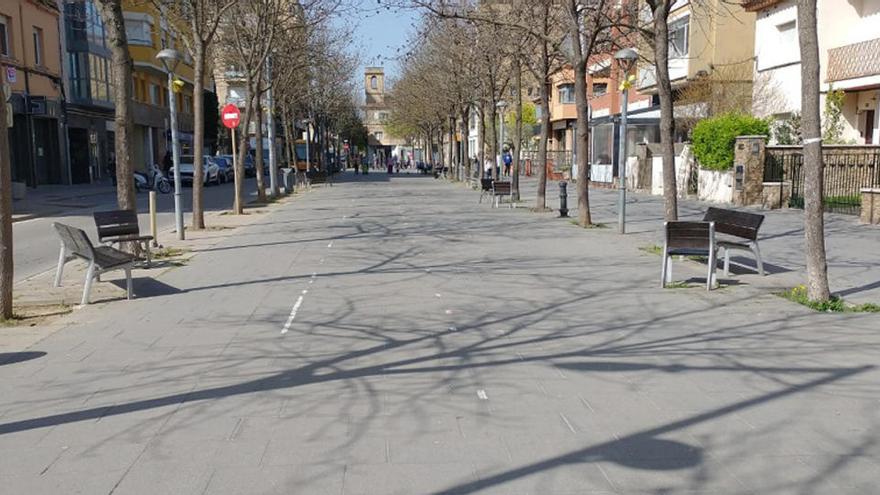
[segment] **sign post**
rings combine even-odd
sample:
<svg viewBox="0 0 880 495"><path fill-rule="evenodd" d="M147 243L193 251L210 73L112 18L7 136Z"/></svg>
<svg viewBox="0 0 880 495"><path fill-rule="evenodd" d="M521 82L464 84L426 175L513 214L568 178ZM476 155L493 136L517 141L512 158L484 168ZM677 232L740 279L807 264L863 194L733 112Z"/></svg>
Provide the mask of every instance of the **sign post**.
<svg viewBox="0 0 880 495"><path fill-rule="evenodd" d="M240 123L240 112L237 106L231 103L224 106L221 111L221 120L224 126L231 130L233 165L235 184L237 191L241 186L244 177L240 177L238 173L239 169L237 165L238 158L236 148L236 134L235 129ZM235 203L234 208L236 212L240 211L239 198L239 194L235 194Z"/></svg>

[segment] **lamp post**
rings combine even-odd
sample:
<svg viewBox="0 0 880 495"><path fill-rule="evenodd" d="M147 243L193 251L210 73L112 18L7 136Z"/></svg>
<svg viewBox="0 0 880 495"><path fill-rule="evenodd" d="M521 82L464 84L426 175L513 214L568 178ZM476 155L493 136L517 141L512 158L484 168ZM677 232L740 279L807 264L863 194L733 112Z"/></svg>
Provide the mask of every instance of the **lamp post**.
<svg viewBox="0 0 880 495"><path fill-rule="evenodd" d="M270 174L270 185L271 197L277 197L279 192L277 183L278 173L278 166L275 147L275 140L274 105L273 93L271 85L267 91L267 107L268 111L267 122L268 129ZM266 66L267 80L272 81L272 60L270 55L266 61ZM258 145L262 146L262 142Z"/></svg>
<svg viewBox="0 0 880 495"><path fill-rule="evenodd" d="M180 163L177 127L177 115L174 91L174 72L182 57L180 53L173 49L163 49L156 56L162 63L168 75L168 86L171 132L172 152L174 176L174 192L175 222L177 233L178 240L185 240L184 224L181 197L181 188ZM198 166L202 166L202 164L194 164L194 168Z"/></svg>
<svg viewBox="0 0 880 495"><path fill-rule="evenodd" d="M618 62L618 73L622 75L620 87L623 93L620 128L619 135L619 154L618 158L619 190L618 221L620 235L625 233L626 182L626 143L627 121L628 99L628 91L633 81L628 74L638 56L637 52L630 48L625 48L616 52L614 57Z"/></svg>
<svg viewBox="0 0 880 495"><path fill-rule="evenodd" d="M499 150L500 156L495 159L500 160L500 163L496 163L496 167L498 167L500 172L503 161L504 152L503 149L505 136L504 135L504 120L505 110L508 103L504 100L499 100L496 105L500 112L499 119L500 117L500 145Z"/></svg>

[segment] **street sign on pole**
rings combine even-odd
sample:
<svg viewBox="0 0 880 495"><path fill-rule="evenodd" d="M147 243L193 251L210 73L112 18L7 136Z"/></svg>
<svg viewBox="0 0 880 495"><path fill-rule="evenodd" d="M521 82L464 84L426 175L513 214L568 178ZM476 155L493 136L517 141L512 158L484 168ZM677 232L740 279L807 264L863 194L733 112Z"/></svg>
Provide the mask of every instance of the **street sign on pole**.
<svg viewBox="0 0 880 495"><path fill-rule="evenodd" d="M224 106L221 112L221 119L224 125L228 128L233 129L237 127L240 123L241 115L240 117L240 112L237 106L233 104L228 104Z"/></svg>

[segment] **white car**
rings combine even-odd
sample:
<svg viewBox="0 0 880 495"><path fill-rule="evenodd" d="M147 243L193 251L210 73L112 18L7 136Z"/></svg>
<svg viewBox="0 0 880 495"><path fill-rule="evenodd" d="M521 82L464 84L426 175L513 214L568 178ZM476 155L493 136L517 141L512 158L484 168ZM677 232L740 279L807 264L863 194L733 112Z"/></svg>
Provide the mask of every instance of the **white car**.
<svg viewBox="0 0 880 495"><path fill-rule="evenodd" d="M203 156L203 171L204 185L207 186L213 183L219 185L221 182L220 170L218 165L208 156ZM193 183L194 171L193 161L194 157L190 155L185 155L180 157L180 164L181 182L190 185ZM172 167L171 178L173 180L174 169Z"/></svg>

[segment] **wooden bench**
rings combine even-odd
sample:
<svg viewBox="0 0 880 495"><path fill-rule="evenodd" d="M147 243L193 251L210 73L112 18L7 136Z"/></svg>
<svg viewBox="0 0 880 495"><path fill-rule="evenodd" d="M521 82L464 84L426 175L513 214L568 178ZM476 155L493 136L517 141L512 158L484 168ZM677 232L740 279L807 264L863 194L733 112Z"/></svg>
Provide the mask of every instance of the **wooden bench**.
<svg viewBox="0 0 880 495"><path fill-rule="evenodd" d="M661 280L661 288L672 281L672 256L708 256L707 290L710 290L715 283L715 269L718 247L715 240L715 230L716 226L714 222L675 221L664 223L665 236L662 257Z"/></svg>
<svg viewBox="0 0 880 495"><path fill-rule="evenodd" d="M146 268L151 265L150 243L153 239L152 235L140 235L137 213L133 210L113 210L111 211L95 212L93 215L100 243L110 245L126 242L135 242L144 250L146 257Z"/></svg>
<svg viewBox="0 0 880 495"><path fill-rule="evenodd" d="M306 172L306 176L308 183L309 187L314 184L329 184L332 188L332 183L331 176L324 171L316 170Z"/></svg>
<svg viewBox="0 0 880 495"><path fill-rule="evenodd" d="M89 265L87 270L81 304L84 305L89 303L89 296L93 280L98 279L101 273L113 270L120 269L125 271L126 278L127 298L132 300L132 287L131 270L138 257L108 246L101 246L95 247L83 230L60 223L53 224L61 240L61 246L54 286L60 288L64 265L71 260L79 258L87 261Z"/></svg>
<svg viewBox="0 0 880 495"><path fill-rule="evenodd" d="M479 198L478 203L481 203L484 196L487 195L492 195L493 191L493 179L488 179L482 178L484 179L480 179L480 183L481 193Z"/></svg>
<svg viewBox="0 0 880 495"><path fill-rule="evenodd" d="M704 222L715 222L715 232L725 235L717 241L718 248L724 251L724 275L729 276L730 252L733 249L751 251L755 257L758 273L763 276L764 274L763 264L757 240L759 229L764 220L764 215L720 208L710 207L703 218Z"/></svg>
<svg viewBox="0 0 880 495"><path fill-rule="evenodd" d="M509 207L513 209L512 193L511 182L493 181L492 186L493 203L496 208L500 206L502 196L508 196L509 200Z"/></svg>

